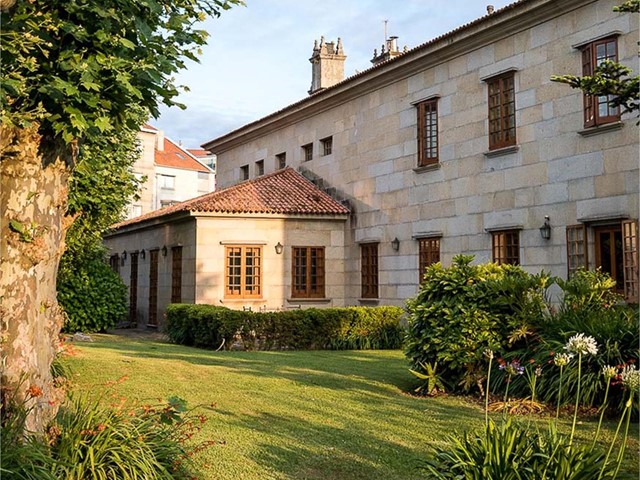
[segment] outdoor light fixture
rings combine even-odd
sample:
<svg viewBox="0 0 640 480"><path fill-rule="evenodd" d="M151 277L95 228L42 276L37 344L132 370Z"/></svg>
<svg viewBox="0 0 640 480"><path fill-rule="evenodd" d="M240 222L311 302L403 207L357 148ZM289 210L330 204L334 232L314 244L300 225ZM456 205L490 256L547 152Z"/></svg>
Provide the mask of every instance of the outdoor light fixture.
<svg viewBox="0 0 640 480"><path fill-rule="evenodd" d="M144 260L146 257L146 253L144 249L142 249L140 253L142 259Z"/></svg>
<svg viewBox="0 0 640 480"><path fill-rule="evenodd" d="M549 240L551 236L551 228L548 215L545 215L545 221L543 225L539 228L542 239Z"/></svg>
<svg viewBox="0 0 640 480"><path fill-rule="evenodd" d="M127 255L126 250L122 252L120 263L121 263L121 266L123 266L125 265L126 255Z"/></svg>
<svg viewBox="0 0 640 480"><path fill-rule="evenodd" d="M395 251L397 251L399 250L400 242L398 238L396 236L391 242L392 249Z"/></svg>
<svg viewBox="0 0 640 480"><path fill-rule="evenodd" d="M165 244L162 248L161 253L162 251L162 256L165 257L167 256L168 250Z"/></svg>
<svg viewBox="0 0 640 480"><path fill-rule="evenodd" d="M275 250L278 255L282 254L284 247L279 241L275 246Z"/></svg>

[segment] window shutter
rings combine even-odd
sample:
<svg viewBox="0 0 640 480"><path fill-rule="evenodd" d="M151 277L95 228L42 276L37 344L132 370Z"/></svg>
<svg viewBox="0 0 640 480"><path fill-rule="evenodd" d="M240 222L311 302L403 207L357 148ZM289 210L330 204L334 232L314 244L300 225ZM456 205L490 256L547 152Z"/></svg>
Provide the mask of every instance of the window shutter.
<svg viewBox="0 0 640 480"><path fill-rule="evenodd" d="M638 303L639 294L638 243L638 224L637 220L622 221L623 241L623 260L624 282L624 294L627 301L633 303Z"/></svg>
<svg viewBox="0 0 640 480"><path fill-rule="evenodd" d="M592 95L583 94L584 102L584 127L590 127L595 125L595 99ZM593 74L593 66L592 62L593 52L593 45L590 44L582 50L582 72L583 76L589 76Z"/></svg>

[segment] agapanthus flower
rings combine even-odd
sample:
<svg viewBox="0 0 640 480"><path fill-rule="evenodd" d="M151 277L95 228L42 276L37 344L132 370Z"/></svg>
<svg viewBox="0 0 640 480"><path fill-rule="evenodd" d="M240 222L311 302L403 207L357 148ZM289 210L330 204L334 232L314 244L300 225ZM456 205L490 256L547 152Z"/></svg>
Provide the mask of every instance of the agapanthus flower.
<svg viewBox="0 0 640 480"><path fill-rule="evenodd" d="M596 355L598 350L596 340L590 336L586 336L582 333L578 333L570 338L564 348L566 350L572 353L585 355L588 354L592 355Z"/></svg>
<svg viewBox="0 0 640 480"><path fill-rule="evenodd" d="M488 359L492 359L494 358L494 354L493 350L489 349L485 349L483 353L485 357L490 358Z"/></svg>
<svg viewBox="0 0 640 480"><path fill-rule="evenodd" d="M574 356L573 354L569 353L557 353L554 357L554 364L561 367L566 366Z"/></svg>
<svg viewBox="0 0 640 480"><path fill-rule="evenodd" d="M522 375L525 369L521 366L519 361L516 359L508 363L504 363L499 366L499 369L504 370L507 374L511 376L518 375Z"/></svg>
<svg viewBox="0 0 640 480"><path fill-rule="evenodd" d="M640 371L636 369L635 365L627 365L622 371L620 376L623 385L630 390L637 392L640 388Z"/></svg>
<svg viewBox="0 0 640 480"><path fill-rule="evenodd" d="M616 377L617 375L617 371L616 367L611 366L607 365L602 368L602 372L603 376L607 379L611 379Z"/></svg>

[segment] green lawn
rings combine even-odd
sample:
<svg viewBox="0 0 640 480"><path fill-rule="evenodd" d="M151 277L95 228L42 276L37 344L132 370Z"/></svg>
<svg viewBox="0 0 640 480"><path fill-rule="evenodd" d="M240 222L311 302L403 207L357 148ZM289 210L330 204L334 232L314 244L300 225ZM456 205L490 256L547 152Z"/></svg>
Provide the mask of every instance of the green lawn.
<svg viewBox="0 0 640 480"><path fill-rule="evenodd" d="M210 479L367 479L378 478L404 480L422 478L417 467L429 454L431 445L442 441L448 433L481 426L483 421L482 407L454 397L416 398L402 393L414 384L401 351L230 352L215 352L173 345L145 339L134 339L108 335L95 335L96 342L77 344L79 354L66 360L73 372L73 381L79 388L101 392L105 383L126 374L129 378L117 387L123 395L143 401L155 401L176 394L191 404L216 404L199 438L225 441L224 445L211 447L201 454L202 477ZM638 478L638 443L635 439L629 446L626 467L629 478ZM595 430L591 422L580 426L579 435L585 440Z"/></svg>

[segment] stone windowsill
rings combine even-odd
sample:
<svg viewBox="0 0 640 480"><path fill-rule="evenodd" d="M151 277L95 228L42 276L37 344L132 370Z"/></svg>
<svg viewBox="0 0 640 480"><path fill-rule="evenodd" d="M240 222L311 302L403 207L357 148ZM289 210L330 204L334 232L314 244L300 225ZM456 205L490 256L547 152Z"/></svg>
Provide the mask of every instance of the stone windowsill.
<svg viewBox="0 0 640 480"><path fill-rule="evenodd" d="M580 135L584 137L606 133L612 131L620 130L625 124L621 121L610 123L602 125L591 127L586 128L577 132Z"/></svg>
<svg viewBox="0 0 640 480"><path fill-rule="evenodd" d="M487 151L483 152L484 156L488 158L492 158L494 157L501 156L517 152L519 149L519 145L515 145Z"/></svg>
<svg viewBox="0 0 640 480"><path fill-rule="evenodd" d="M330 298L287 298L286 301L291 304L326 304L331 302L333 300Z"/></svg>
<svg viewBox="0 0 640 480"><path fill-rule="evenodd" d="M367 304L374 305L378 305L380 301L378 298L359 298L358 301L361 304Z"/></svg>
<svg viewBox="0 0 640 480"><path fill-rule="evenodd" d="M440 163L438 162L433 164L413 168L413 171L418 174L419 174L440 169Z"/></svg>

